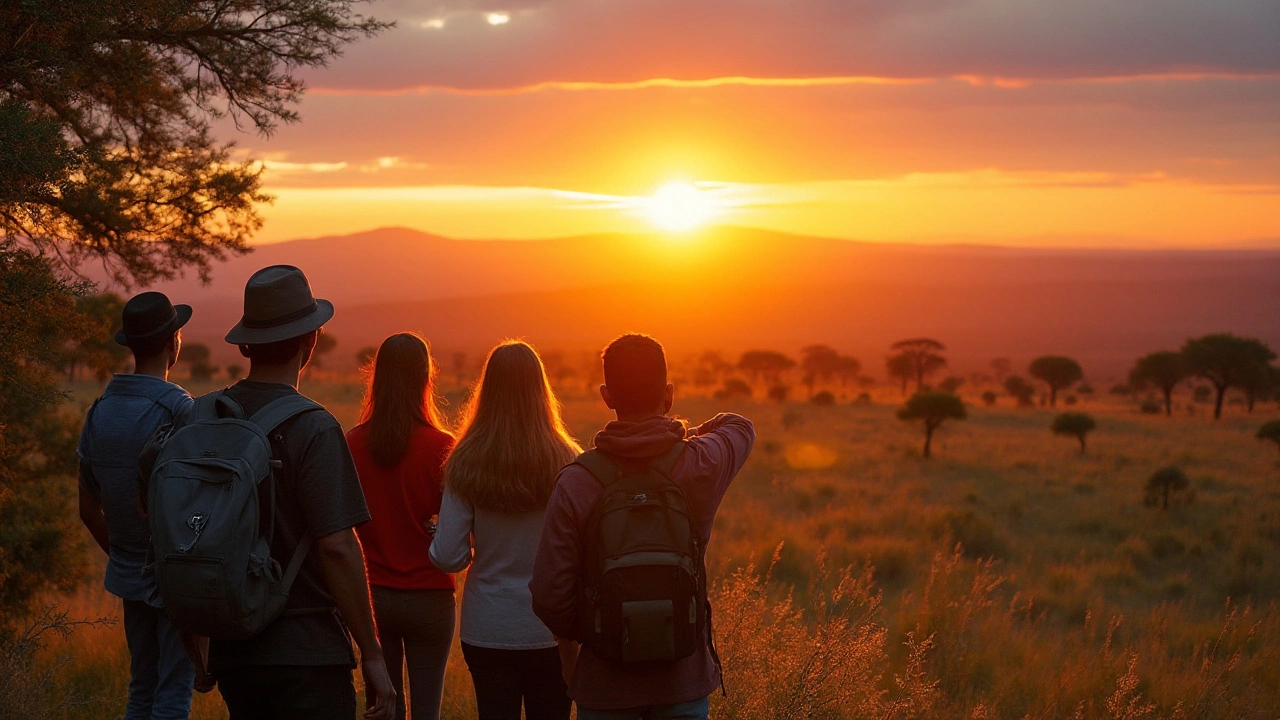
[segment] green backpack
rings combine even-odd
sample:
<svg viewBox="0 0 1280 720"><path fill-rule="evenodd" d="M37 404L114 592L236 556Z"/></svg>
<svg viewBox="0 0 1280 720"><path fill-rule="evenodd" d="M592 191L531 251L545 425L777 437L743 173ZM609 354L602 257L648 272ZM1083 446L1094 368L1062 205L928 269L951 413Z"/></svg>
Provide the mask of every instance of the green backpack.
<svg viewBox="0 0 1280 720"><path fill-rule="evenodd" d="M285 568L269 555L275 522L276 472L282 463L273 457L269 435L279 425L300 414L323 408L299 393L276 399L248 418L239 405L221 389L198 398L188 424L158 434L153 444L159 446L148 481L147 502L154 564L150 566L167 613L176 628L192 634L226 640L245 639L261 631L281 614L312 538L304 535ZM265 482L269 508L260 508L259 490ZM264 512L267 520L265 533L260 522Z"/></svg>

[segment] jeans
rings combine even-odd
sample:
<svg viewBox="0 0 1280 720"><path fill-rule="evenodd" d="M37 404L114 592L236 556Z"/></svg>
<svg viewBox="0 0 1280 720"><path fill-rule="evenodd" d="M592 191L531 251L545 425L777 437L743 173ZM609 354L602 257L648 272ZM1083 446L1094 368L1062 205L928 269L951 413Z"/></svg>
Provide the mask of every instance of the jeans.
<svg viewBox="0 0 1280 720"><path fill-rule="evenodd" d="M130 675L125 720L176 720L189 718L192 697L195 669L186 651L179 633L170 622L164 612L141 601L124 600L124 629L131 658Z"/></svg>
<svg viewBox="0 0 1280 720"><path fill-rule="evenodd" d="M230 720L354 720L356 716L356 696L350 666L245 666L218 673L218 686L228 710Z"/></svg>
<svg viewBox="0 0 1280 720"><path fill-rule="evenodd" d="M579 707L577 714L578 720L709 720L709 697L696 700L668 705L655 705L619 710L597 710Z"/></svg>
<svg viewBox="0 0 1280 720"><path fill-rule="evenodd" d="M522 702L526 720L569 720L571 704L562 675L558 648L524 650L498 649L475 646L462 642L462 650L475 687L479 720L520 720Z"/></svg>
<svg viewBox="0 0 1280 720"><path fill-rule="evenodd" d="M396 694L396 719L406 719L406 700L402 667L407 663L409 687L412 697L408 704L413 720L438 720L439 716L446 668L456 619L454 594L452 590L406 590L372 586L373 607L379 639Z"/></svg>

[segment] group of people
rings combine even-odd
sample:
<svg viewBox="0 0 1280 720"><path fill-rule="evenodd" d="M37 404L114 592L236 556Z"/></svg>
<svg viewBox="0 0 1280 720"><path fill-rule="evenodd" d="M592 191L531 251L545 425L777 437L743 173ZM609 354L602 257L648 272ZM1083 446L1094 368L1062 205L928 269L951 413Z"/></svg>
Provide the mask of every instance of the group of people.
<svg viewBox="0 0 1280 720"><path fill-rule="evenodd" d="M218 687L232 720L355 718L354 668L362 670L369 720L439 718L446 666L455 630L455 574L467 567L459 633L481 720L567 720L574 702L581 720L707 718L710 693L723 686L709 626L700 615L691 652L631 663L584 645L584 570L597 550L593 512L607 488L561 420L560 407L537 352L526 342L506 341L492 350L455 431L442 420L434 392L435 365L423 337L405 332L388 337L377 350L359 423L345 434L337 420L323 408L297 414L269 431L276 483L269 503L271 559L303 558L282 613L257 634L241 639L200 638L174 626L148 567L152 543L140 488L150 477L138 464L159 429L191 423L196 400L167 378L181 351L181 331L193 310L153 291L129 299L115 340L133 351L133 373L115 375L88 412L79 444L81 519L108 558L104 585L123 601L124 630L132 661L126 718L186 718L193 693ZM618 418L595 435L593 452L622 468L641 468L662 457L675 458L662 470L684 498L695 552L705 553L716 510L755 442L751 422L728 413L693 428L670 415L674 395L661 345L649 336L628 333L604 349L601 397ZM260 269L246 284L242 320L225 336L250 362L247 376L221 392L249 414L294 393L324 325L335 314L331 302L315 298L302 270L284 265ZM653 626L651 602L632 602L636 633L675 622L669 607Z"/></svg>

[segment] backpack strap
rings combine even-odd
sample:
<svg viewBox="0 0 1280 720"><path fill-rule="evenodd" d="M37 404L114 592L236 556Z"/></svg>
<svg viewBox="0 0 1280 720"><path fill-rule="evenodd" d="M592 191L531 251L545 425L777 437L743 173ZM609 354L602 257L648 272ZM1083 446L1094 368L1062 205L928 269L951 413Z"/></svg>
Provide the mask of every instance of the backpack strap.
<svg viewBox="0 0 1280 720"><path fill-rule="evenodd" d="M679 440L672 445L667 451L650 463L650 467L656 470L666 479L671 480L671 475L677 462L683 453L687 445L687 441L683 440Z"/></svg>
<svg viewBox="0 0 1280 720"><path fill-rule="evenodd" d="M292 393L272 401L248 418L248 421L258 426L267 435L281 424L290 419L305 412L324 409L318 403L298 393Z"/></svg>
<svg viewBox="0 0 1280 720"><path fill-rule="evenodd" d="M225 388L207 393L195 399L190 419L192 421L215 420L224 416L220 413L219 408L225 408L234 417L244 418L243 409L225 393ZM239 409L238 415L234 412Z"/></svg>
<svg viewBox="0 0 1280 720"><path fill-rule="evenodd" d="M621 478L621 469L603 453L593 447L579 455L574 462L588 470L591 474L605 489Z"/></svg>

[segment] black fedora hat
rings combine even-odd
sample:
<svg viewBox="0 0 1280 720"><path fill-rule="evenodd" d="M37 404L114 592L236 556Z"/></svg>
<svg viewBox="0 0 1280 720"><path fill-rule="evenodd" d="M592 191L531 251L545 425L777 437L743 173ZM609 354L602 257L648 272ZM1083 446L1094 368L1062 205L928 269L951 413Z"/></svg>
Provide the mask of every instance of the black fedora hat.
<svg viewBox="0 0 1280 720"><path fill-rule="evenodd" d="M224 336L227 343L238 345L266 344L301 336L321 327L333 317L334 309L330 301L314 298L309 282L301 269L288 265L276 265L264 268L254 273L245 286L243 318Z"/></svg>
<svg viewBox="0 0 1280 720"><path fill-rule="evenodd" d="M173 305L164 293L149 291L132 297L125 305L122 312L122 329L115 334L114 339L119 345L130 346L136 343L156 339L174 333L188 322L192 315L192 308L186 304Z"/></svg>

